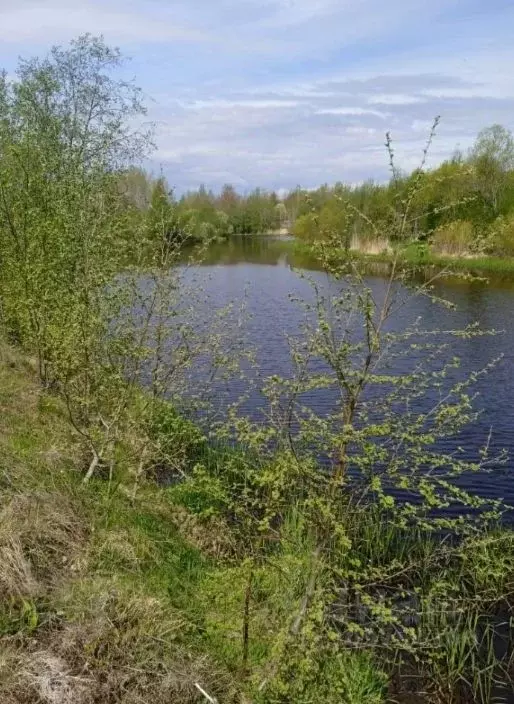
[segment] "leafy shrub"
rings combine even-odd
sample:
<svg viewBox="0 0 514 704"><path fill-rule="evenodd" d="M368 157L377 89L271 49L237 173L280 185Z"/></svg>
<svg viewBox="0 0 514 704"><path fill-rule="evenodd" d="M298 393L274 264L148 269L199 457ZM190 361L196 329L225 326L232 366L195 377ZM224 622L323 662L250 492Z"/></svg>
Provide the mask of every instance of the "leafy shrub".
<svg viewBox="0 0 514 704"><path fill-rule="evenodd" d="M298 218L295 223L292 229L292 234L300 239L307 241L314 241L319 234L318 218L314 213L309 213Z"/></svg>
<svg viewBox="0 0 514 704"><path fill-rule="evenodd" d="M150 466L160 474L164 472L173 475L183 475L187 468L191 468L205 447L206 439L196 425L188 420L167 402L162 402L156 406L147 422L147 432L151 441Z"/></svg>
<svg viewBox="0 0 514 704"><path fill-rule="evenodd" d="M499 218L491 225L490 232L491 246L494 254L501 256L514 256L514 215Z"/></svg>
<svg viewBox="0 0 514 704"><path fill-rule="evenodd" d="M386 701L386 676L374 666L372 657L367 653L358 651L332 654L328 645L319 644L320 648L307 651L291 653L288 666L272 685L265 698L258 700L261 704L286 704L290 702L297 704L311 704L311 702L323 702L327 704L381 704Z"/></svg>

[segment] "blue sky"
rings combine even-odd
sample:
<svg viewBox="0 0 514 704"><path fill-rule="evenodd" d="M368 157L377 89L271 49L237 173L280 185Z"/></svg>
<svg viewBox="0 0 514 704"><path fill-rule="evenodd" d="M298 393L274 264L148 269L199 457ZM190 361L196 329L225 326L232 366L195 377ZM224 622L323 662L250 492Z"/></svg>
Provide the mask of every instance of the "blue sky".
<svg viewBox="0 0 514 704"><path fill-rule="evenodd" d="M162 169L179 192L203 183L215 189L230 181L242 192L258 185L282 190L299 184L310 187L339 180L355 183L371 177L381 180L387 177L387 158L383 145L386 130L393 132L399 165L408 170L416 165L433 116L441 115L442 121L430 157L432 165L449 155L457 146L466 151L481 128L496 122L514 129L514 2L508 0L231 0L0 0L0 64L11 72L19 55L26 56L45 52L52 44L65 42L85 31L104 35L108 42L118 45L131 60L127 69L147 94L148 119L155 123L157 148L151 168Z"/></svg>

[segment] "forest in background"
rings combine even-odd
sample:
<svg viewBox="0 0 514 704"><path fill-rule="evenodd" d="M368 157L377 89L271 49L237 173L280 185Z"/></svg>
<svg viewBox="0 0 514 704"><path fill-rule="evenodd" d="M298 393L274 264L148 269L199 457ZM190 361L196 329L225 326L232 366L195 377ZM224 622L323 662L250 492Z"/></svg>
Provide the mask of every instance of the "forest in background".
<svg viewBox="0 0 514 704"><path fill-rule="evenodd" d="M140 168L131 169L124 177L123 186L131 202L144 210L161 200L173 207L175 218L173 232L185 231L197 238L226 237L232 234L258 234L288 232L308 243L339 239L343 248L374 252L387 252L394 245L416 243L419 248L428 248L434 255L449 256L489 255L499 257L514 257L514 139L511 132L499 124L483 129L467 154L457 151L435 169L417 170L407 175L395 169L388 183L382 184L370 180L354 187L341 182L309 190L298 187L281 198L274 192L258 188L244 195L228 184L217 194L203 186L176 199L163 177L154 179ZM410 203L410 216L399 243L389 236L399 205L407 199Z"/></svg>

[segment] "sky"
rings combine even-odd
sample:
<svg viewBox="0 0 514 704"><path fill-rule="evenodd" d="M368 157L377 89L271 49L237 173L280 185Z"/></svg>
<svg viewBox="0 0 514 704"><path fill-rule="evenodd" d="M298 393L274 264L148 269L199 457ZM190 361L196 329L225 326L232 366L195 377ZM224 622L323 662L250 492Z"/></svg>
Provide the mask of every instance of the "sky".
<svg viewBox="0 0 514 704"><path fill-rule="evenodd" d="M417 166L434 116L442 116L428 162L434 166L459 148L466 152L480 129L497 122L514 129L514 3L510 0L101 0L0 0L0 65L12 73L20 56L44 55L53 44L63 44L85 32L101 35L130 58L124 70L143 88L148 109L146 120L154 125L156 149L148 166L157 173L161 170L179 193L203 184L216 190L229 181L243 193L257 186L280 191L300 185L306 188L339 181L358 183L370 178L381 181L388 177L388 158L384 146L386 131L392 132L397 166L407 171Z"/></svg>

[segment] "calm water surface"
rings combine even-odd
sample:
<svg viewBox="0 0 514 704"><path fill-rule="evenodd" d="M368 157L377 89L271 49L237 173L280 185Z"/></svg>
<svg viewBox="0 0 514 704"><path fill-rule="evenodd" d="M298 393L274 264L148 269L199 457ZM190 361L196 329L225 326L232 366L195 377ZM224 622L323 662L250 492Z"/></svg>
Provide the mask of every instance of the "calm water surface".
<svg viewBox="0 0 514 704"><path fill-rule="evenodd" d="M514 504L514 279L484 282L438 281L435 293L457 305L457 311L449 311L424 297L413 297L391 325L399 330L420 316L426 329L457 329L476 322L484 329L499 331L495 336L482 336L452 342L451 354L461 357L461 366L454 379L461 378L484 367L493 359L503 355L501 362L486 376L479 379L473 388L477 394L476 407L480 412L479 420L467 428L458 438L444 441L442 449L449 450L462 444L469 458L475 459L477 451L483 446L492 428L492 445L495 449L506 448L511 458L505 467L490 475L474 475L469 478L467 486L485 496L501 497ZM242 330L234 330L234 334L243 335L245 345L255 350L260 380L274 374L288 376L291 372L288 336L298 335L305 318L304 310L290 299L290 295L307 298L311 295L311 286L302 274L329 290L336 286L305 257L294 257L289 243L272 238L258 237L248 238L240 237L211 247L203 263L188 270L184 276L200 282L206 293L206 306L214 310L228 303L245 301L247 315ZM334 393L324 390L313 395L308 402L319 413L332 410L335 404ZM257 388L246 402L245 411L257 419L264 406L264 401ZM366 281L377 297L385 291L385 278L371 274ZM234 381L229 390L229 397L235 398L243 391L244 383ZM414 361L411 357L407 364L410 369Z"/></svg>

